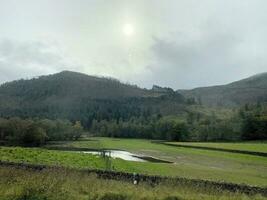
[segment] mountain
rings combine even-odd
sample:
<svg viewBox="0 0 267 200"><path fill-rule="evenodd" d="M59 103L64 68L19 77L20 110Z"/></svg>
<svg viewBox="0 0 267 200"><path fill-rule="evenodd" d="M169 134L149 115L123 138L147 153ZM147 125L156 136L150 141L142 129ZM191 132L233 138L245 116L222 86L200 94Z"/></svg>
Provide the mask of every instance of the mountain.
<svg viewBox="0 0 267 200"><path fill-rule="evenodd" d="M25 118L32 117L56 119L58 118L81 121L83 125L89 127L94 119L99 120L104 120L116 119L129 120L133 117L144 117L161 114L162 115L168 115L185 114L189 108L185 102L191 104L193 101L184 101L187 98L193 98L204 105L211 106L238 106L246 103L267 102L267 73L260 74L235 82L225 85L184 90L174 91L170 88L165 88L155 85L150 89L145 89L132 85L122 83L115 79L91 76L80 73L68 71L64 71L59 73L26 80L19 80L5 83L0 86L0 117L20 117Z"/></svg>
<svg viewBox="0 0 267 200"><path fill-rule="evenodd" d="M67 96L76 97L80 98L85 97L96 99L104 99L130 97L140 97L157 96L161 95L150 90L142 89L136 86L124 84L115 79L90 76L80 73L68 71L64 71L59 73L51 75L43 76L29 80L20 80L7 83L3 84L0 88L0 95L6 95L16 97L26 97L29 95L33 98L45 98L49 96L56 96L62 98Z"/></svg>
<svg viewBox="0 0 267 200"><path fill-rule="evenodd" d="M0 86L0 116L5 117L10 117L15 116L26 117L66 118L73 120L90 121L93 119L128 118L132 116L139 116L148 112L153 113L158 112L165 113L180 111L179 105L183 103L183 96L170 89L157 90L153 89L149 90L140 88L136 86L122 83L115 79L90 76L80 73L68 71L64 71L56 74L35 78L28 80L21 80L5 83ZM175 109L169 106L175 106Z"/></svg>
<svg viewBox="0 0 267 200"><path fill-rule="evenodd" d="M203 87L197 88L190 90L178 90L178 92L182 94L185 98L194 98L196 101L208 106L223 106L230 107L242 105L248 103L267 102L267 73L261 73L245 79L238 81L225 85L214 86L208 87Z"/></svg>

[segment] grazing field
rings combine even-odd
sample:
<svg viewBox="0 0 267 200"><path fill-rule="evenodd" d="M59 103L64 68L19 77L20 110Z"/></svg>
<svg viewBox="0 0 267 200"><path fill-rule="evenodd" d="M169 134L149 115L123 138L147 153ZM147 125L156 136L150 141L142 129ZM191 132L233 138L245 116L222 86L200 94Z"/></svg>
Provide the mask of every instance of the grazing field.
<svg viewBox="0 0 267 200"><path fill-rule="evenodd" d="M168 144L183 145L199 147L206 147L222 149L230 150L249 151L254 152L258 152L267 153L267 141L260 141L258 142L248 142L230 143L223 143L217 142L219 143L205 142L165 142Z"/></svg>
<svg viewBox="0 0 267 200"><path fill-rule="evenodd" d="M97 138L92 138L92 140L71 142L69 143L61 144L61 146L91 148L120 149L143 155L156 157L165 160L174 162L174 164L148 164L154 166L148 171L144 170L143 173L155 173L160 175L177 176L210 180L231 182L236 183L241 183L253 185L267 186L267 158L256 156L243 154L196 149L169 146L155 143L149 140L127 139ZM262 148L263 143L259 143L259 148ZM161 166L160 169L155 170L157 166ZM253 145L257 147L257 144Z"/></svg>
<svg viewBox="0 0 267 200"><path fill-rule="evenodd" d="M206 188L177 185L168 182L155 186L151 186L145 183L141 183L138 185L134 185L131 183L112 180L106 180L97 178L96 175L75 171L50 169L39 171L2 167L0 167L0 200L8 200L12 199L17 200L27 199L32 200L70 200L123 200L183 200L187 199L194 200L204 199L202 200L227 199L240 200L253 199L260 200L267 199L259 195L250 196L243 194L215 190L211 188Z"/></svg>
<svg viewBox="0 0 267 200"><path fill-rule="evenodd" d="M113 170L133 173L133 172L151 175L172 176L183 177L193 179L198 179L209 180L219 182L226 182L251 185L256 186L267 187L267 158L263 157L234 153L195 149L169 146L162 144L153 143L149 140L125 139L97 138L92 138L91 140L87 140L72 142L63 142L49 145L45 148L52 147L64 147L98 149L120 149L147 156L151 156L165 160L172 161L172 164L164 163L136 162L127 161L120 159L112 159L112 166ZM7 147L0 147L0 157L2 161L9 161L23 163L28 163L63 166L73 168L105 169L105 161L99 156L72 151L49 150L45 149L37 148Z"/></svg>

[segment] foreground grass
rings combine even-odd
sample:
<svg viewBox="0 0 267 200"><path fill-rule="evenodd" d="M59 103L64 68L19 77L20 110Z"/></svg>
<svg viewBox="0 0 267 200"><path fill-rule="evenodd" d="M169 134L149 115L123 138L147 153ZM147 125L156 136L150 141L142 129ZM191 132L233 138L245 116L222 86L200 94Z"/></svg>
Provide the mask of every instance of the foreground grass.
<svg viewBox="0 0 267 200"><path fill-rule="evenodd" d="M260 152L267 153L267 141L261 141L257 142L248 142L230 143L204 142L167 142L167 144L171 144L184 145L200 147L207 147L223 149L230 150L250 151L253 152Z"/></svg>
<svg viewBox="0 0 267 200"><path fill-rule="evenodd" d="M72 171L61 169L62 170L50 169L37 171L4 167L0 167L0 200L20 200L24 199L31 200L80 200L148 200L180 200L184 199L197 200L213 200L217 199L224 200L228 199L239 200L255 199L260 200L267 199L259 195L253 196L248 196L243 194L214 190L211 188L204 188L179 185L175 185L171 183L163 183L153 187L147 184L143 183L137 186L127 182L99 179L94 175L89 175L83 172Z"/></svg>

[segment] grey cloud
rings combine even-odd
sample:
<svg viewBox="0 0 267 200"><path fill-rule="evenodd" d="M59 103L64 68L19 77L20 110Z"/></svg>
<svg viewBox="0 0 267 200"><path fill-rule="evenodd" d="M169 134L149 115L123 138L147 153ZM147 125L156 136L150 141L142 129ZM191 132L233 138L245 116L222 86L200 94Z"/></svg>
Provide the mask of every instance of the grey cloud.
<svg viewBox="0 0 267 200"><path fill-rule="evenodd" d="M52 73L67 69L73 69L75 68L70 61L67 60L57 47L53 46L37 41L26 42L22 42L11 40L6 39L0 41L0 79L1 83L4 82L22 78L29 78L35 76Z"/></svg>
<svg viewBox="0 0 267 200"><path fill-rule="evenodd" d="M176 88L188 88L225 83L240 79L258 73L267 71L267 25L267 0L204 0L200 2L195 0L175 0L171 1L155 0L92 0L88 1L80 0L34 0L20 1L0 0L0 82L44 74L52 73L66 69L92 74L112 76L148 88L155 84ZM130 38L125 36L122 32L123 26L129 23L134 25L136 34ZM56 41L60 46L46 42L51 40ZM68 55L61 52L61 46L66 51ZM10 38L4 42L2 38Z"/></svg>
<svg viewBox="0 0 267 200"><path fill-rule="evenodd" d="M250 68L252 68L260 63L255 62L256 58L246 58L245 52L240 51L240 47L244 42L240 36L239 37L232 34L222 33L219 31L211 31L211 33L205 33L196 39L196 38L179 39L181 34L177 34L175 37L167 38L154 38L154 43L151 48L151 50L153 57L153 62L148 67L151 78L161 85L170 86L174 88L190 88L200 86L206 86L216 84L222 84L236 80L240 77L245 77Z"/></svg>
<svg viewBox="0 0 267 200"><path fill-rule="evenodd" d="M182 68L190 69L198 67L203 68L214 63L219 64L219 63L224 64L225 58L234 53L234 50L239 41L237 38L230 37L229 35L222 35L212 34L214 35L204 36L197 40L179 41L175 41L175 39L168 40L160 39L155 38L154 43L151 49L154 55L156 60L161 64L162 63L168 65L176 65L177 69ZM179 36L175 37L179 39Z"/></svg>

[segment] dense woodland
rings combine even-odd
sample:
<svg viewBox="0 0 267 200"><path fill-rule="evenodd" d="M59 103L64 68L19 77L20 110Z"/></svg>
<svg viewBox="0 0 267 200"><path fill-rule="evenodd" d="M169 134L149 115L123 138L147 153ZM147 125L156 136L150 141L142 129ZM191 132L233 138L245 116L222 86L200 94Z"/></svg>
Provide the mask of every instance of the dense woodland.
<svg viewBox="0 0 267 200"><path fill-rule="evenodd" d="M160 115L143 116L138 118L134 117L127 121L119 120L120 121L112 120L102 120L100 121L94 120L90 131L96 135L112 137L141 138L146 138L181 141L229 141L252 140L262 140L267 139L267 107L259 104L257 105L246 105L232 112L229 117L222 119L217 117L215 113L211 113L210 115L204 115L195 111L188 112L185 117L171 116L163 117Z"/></svg>
<svg viewBox="0 0 267 200"><path fill-rule="evenodd" d="M72 123L67 120L54 120L42 119L44 120L36 119L25 119L25 120L18 118L14 118L6 119L0 118L0 140L8 144L12 144L34 146L38 146L44 144L48 141L65 140L76 140L82 135L84 131L79 121Z"/></svg>
<svg viewBox="0 0 267 200"><path fill-rule="evenodd" d="M266 99L267 83L266 74L259 75L224 86L197 89L190 91L181 91L184 96L170 88L164 88L156 86L149 90L140 88L111 79L88 76L83 74L71 72L61 72L61 73L28 80L22 80L6 83L0 86L0 140L5 142L21 144L40 145L48 141L57 140L74 140L79 138L85 130L87 134L99 136L134 138L144 138L183 141L230 141L267 139L267 112ZM212 106L208 102L220 102L224 101L232 104ZM242 91L237 93L238 99L233 99L231 95L237 91ZM203 98L202 91L206 99ZM254 103L245 103L250 101Z"/></svg>
<svg viewBox="0 0 267 200"><path fill-rule="evenodd" d="M71 121L80 121L85 128L90 128L94 119L101 120L121 119L126 121L133 117L138 117L158 113L165 115L181 113L184 108L184 99L182 95L173 91L172 89L156 87L150 90L142 89L132 85L120 83L119 81L112 79L93 77L82 74L70 72L63 72L58 74L47 76L29 80L21 80L3 84L0 88L0 117L42 118L53 119L67 119Z"/></svg>
<svg viewBox="0 0 267 200"><path fill-rule="evenodd" d="M206 116L196 112L188 112L185 118L174 116L164 116L157 114L144 113L139 117L132 117L129 119L117 118L110 118L99 120L93 119L91 126L86 132L86 134L98 136L132 138L143 138L176 141L229 141L252 140L263 140L267 139L267 106L259 105L246 105L239 109L233 112L229 118L223 119L218 118L214 113ZM48 141L65 140L78 140L85 132L80 122L71 122L67 120L31 119L12 118L8 119L0 118L0 140L12 144L35 145L41 145Z"/></svg>

